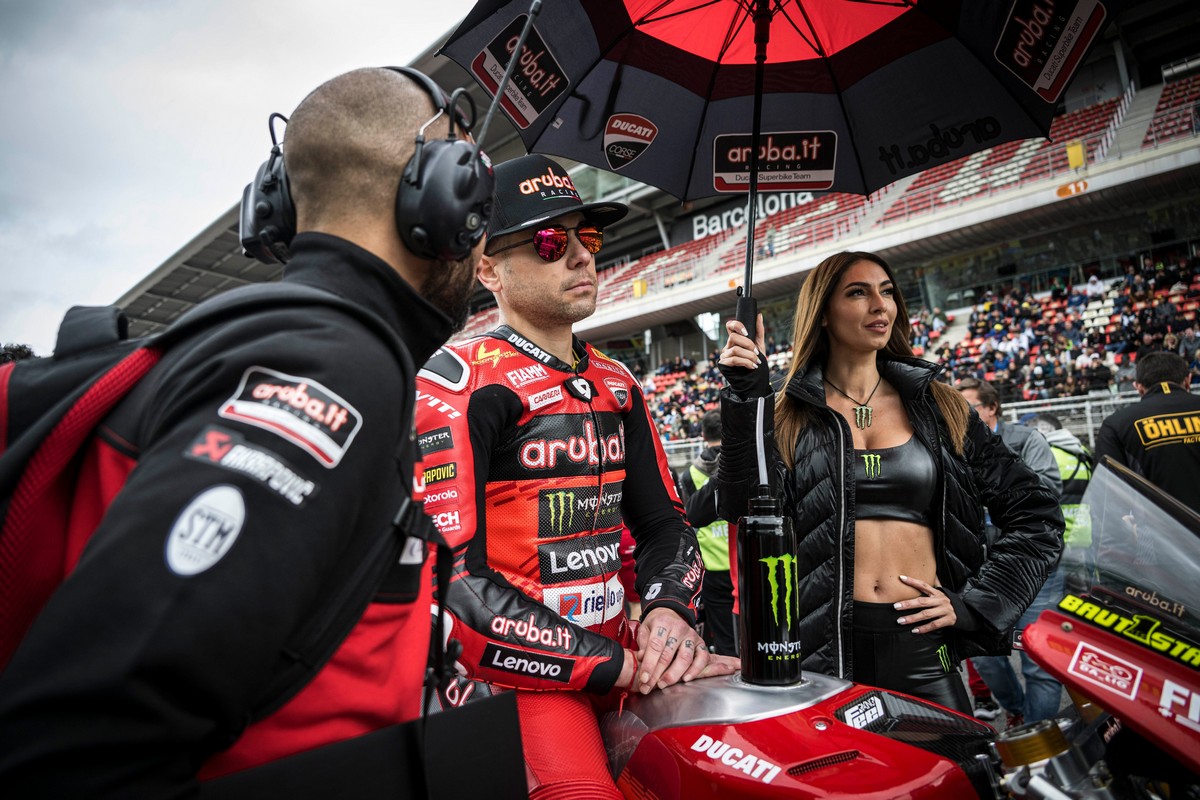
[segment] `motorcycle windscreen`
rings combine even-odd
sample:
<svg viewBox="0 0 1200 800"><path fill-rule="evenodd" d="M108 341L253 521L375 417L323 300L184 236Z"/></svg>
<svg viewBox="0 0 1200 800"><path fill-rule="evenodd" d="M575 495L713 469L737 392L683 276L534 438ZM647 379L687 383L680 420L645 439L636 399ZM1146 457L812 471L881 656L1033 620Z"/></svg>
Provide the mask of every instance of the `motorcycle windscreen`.
<svg viewBox="0 0 1200 800"><path fill-rule="evenodd" d="M1200 515L1126 468L1106 457L1091 479L1080 505L1080 513L1090 515L1092 540L1082 557L1067 561L1067 585L1107 604L1149 612L1153 617L1195 641L1200 641L1200 524Z"/></svg>

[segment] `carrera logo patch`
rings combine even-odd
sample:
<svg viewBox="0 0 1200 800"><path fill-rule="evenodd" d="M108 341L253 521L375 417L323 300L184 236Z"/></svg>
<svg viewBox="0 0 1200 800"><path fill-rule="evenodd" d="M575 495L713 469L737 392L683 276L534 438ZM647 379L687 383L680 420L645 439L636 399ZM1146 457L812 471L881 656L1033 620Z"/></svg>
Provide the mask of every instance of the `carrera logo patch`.
<svg viewBox="0 0 1200 800"><path fill-rule="evenodd" d="M1085 641L1080 641L1068 667L1069 672L1108 691L1132 700L1136 697L1143 673L1142 669L1122 658Z"/></svg>
<svg viewBox="0 0 1200 800"><path fill-rule="evenodd" d="M165 559L168 567L179 576L191 576L206 571L220 561L233 546L241 531L245 520L245 506L243 494L237 487L230 485L218 485L201 492L177 516L168 535L165 547Z"/></svg>
<svg viewBox="0 0 1200 800"><path fill-rule="evenodd" d="M418 446L423 456L454 448L454 442L450 427L446 426L428 432L418 436Z"/></svg>
<svg viewBox="0 0 1200 800"><path fill-rule="evenodd" d="M535 678L549 680L565 684L570 682L574 663L568 659L489 643L485 646L480 665L488 668Z"/></svg>
<svg viewBox="0 0 1200 800"><path fill-rule="evenodd" d="M555 386L541 392L536 393L529 396L528 402L530 411L536 410L553 404L559 402L564 398L561 386Z"/></svg>
<svg viewBox="0 0 1200 800"><path fill-rule="evenodd" d="M604 384L610 391L620 407L624 408L628 402L630 395L629 385L617 379L609 378L604 378Z"/></svg>
<svg viewBox="0 0 1200 800"><path fill-rule="evenodd" d="M247 369L237 390L220 408L218 416L267 430L278 435L309 453L325 468L336 468L362 426L362 419L359 413L341 397L319 383L308 378L293 376L255 365Z"/></svg>
<svg viewBox="0 0 1200 800"><path fill-rule="evenodd" d="M457 462L450 462L448 463L434 466L424 469L423 474L423 481L426 487L444 481L454 479L457 475Z"/></svg>
<svg viewBox="0 0 1200 800"><path fill-rule="evenodd" d="M240 434L210 425L183 453L186 458L210 464L249 476L295 506L300 507L318 489L316 484L300 475L284 460L267 450L252 446Z"/></svg>
<svg viewBox="0 0 1200 800"><path fill-rule="evenodd" d="M507 381L515 388L520 388L543 379L549 377L549 374L545 367L540 365L534 365L523 367L508 371L505 375Z"/></svg>
<svg viewBox="0 0 1200 800"><path fill-rule="evenodd" d="M617 171L631 163L649 147L657 136L658 128L654 123L644 117L635 114L619 113L610 117L606 125L603 142L605 156L611 170Z"/></svg>

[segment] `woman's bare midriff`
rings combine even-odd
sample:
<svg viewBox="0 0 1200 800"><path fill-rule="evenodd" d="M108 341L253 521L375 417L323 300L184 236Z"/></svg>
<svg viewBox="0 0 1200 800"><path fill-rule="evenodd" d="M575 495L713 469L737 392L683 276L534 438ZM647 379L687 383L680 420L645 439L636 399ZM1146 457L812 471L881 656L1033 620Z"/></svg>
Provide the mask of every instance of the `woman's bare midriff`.
<svg viewBox="0 0 1200 800"><path fill-rule="evenodd" d="M917 523L887 519L881 520L857 520L855 524L854 587L854 600L875 603L892 603L917 597L919 593L899 580L900 575L921 579L934 586L939 585L933 546L933 532L929 527Z"/></svg>

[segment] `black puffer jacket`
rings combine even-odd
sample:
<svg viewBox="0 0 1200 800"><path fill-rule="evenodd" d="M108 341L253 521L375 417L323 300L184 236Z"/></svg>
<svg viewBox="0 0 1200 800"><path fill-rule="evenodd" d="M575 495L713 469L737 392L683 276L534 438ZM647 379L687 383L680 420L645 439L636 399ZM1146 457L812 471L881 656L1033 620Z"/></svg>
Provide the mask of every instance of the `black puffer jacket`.
<svg viewBox="0 0 1200 800"><path fill-rule="evenodd" d="M954 454L945 425L929 388L939 369L928 361L880 355L881 374L900 392L919 442L939 454L937 491L942 511L933 513L937 574L943 586L959 594L979 624L970 632L954 629L960 657L1009 652L1010 629L1036 595L1061 554L1063 521L1058 501L972 411L963 456ZM810 407L813 421L802 430L795 447L795 468L789 471L778 457L773 438L773 399L743 400L725 391L722 398L723 450L719 476L722 517L734 521L744 514L750 489L757 483L754 438L756 411L763 409L770 481L789 510L800 541L800 629L805 669L853 679L851 644L854 561L854 509L853 446L849 424L825 403L820 366L798 371L784 391ZM988 553L983 534L983 505L1002 532Z"/></svg>

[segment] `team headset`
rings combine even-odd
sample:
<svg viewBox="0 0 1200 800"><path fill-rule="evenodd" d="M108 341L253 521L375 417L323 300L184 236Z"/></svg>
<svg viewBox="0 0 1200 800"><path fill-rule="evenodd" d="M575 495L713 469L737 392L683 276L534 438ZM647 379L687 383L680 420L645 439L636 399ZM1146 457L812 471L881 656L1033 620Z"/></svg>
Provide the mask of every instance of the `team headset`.
<svg viewBox="0 0 1200 800"><path fill-rule="evenodd" d="M455 124L469 134L475 118L475 102L462 87L449 96L430 77L412 67L384 67L413 79L430 96L438 112L420 128L414 142L414 152L402 173L395 203L395 217L400 236L407 249L421 259L464 260L483 237L491 214L494 177L490 162L478 146L456 137ZM287 118L275 112L267 120L273 145L268 159L259 167L254 181L245 187L240 210L239 237L245 255L267 264L286 263L290 257L290 245L296 233L296 214L284 165L282 146L276 135L275 122ZM424 129L444 115L449 118L448 138L425 142ZM470 117L463 117L457 106L464 97L470 109Z"/></svg>

